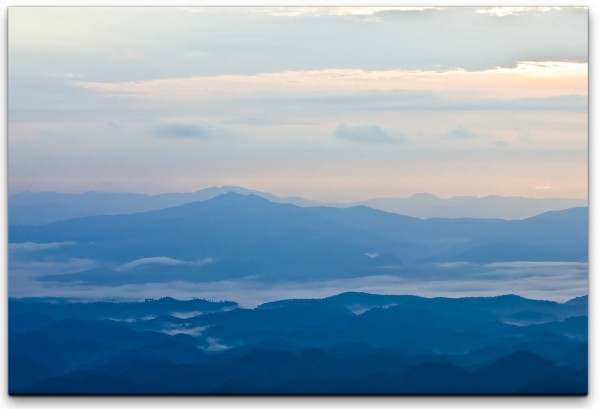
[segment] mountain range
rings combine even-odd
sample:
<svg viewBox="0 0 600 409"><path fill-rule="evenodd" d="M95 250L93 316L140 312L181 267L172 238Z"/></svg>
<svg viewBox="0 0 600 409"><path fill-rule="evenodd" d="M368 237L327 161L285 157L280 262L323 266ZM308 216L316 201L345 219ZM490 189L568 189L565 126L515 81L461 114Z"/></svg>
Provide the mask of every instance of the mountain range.
<svg viewBox="0 0 600 409"><path fill-rule="evenodd" d="M75 302L67 300L13 299L9 300L9 393L14 394L119 394L123 393L240 394L587 394L587 296L562 303L528 299L512 295L453 299L359 293L344 293L329 298L284 300L264 304L252 309L239 308L234 302L181 301L170 298L140 302Z"/></svg>
<svg viewBox="0 0 600 409"><path fill-rule="evenodd" d="M63 287L74 286L93 295L102 287L111 293L124 286L134 295L139 283L167 291L174 282L199 288L251 280L260 281L266 290L280 284L309 285L329 281L334 287L344 279L364 279L368 285L377 276L452 282L461 288L467 285L456 276L463 267L485 276L483 265L495 265L493 274L508 274L501 266L585 265L588 259L588 207L550 211L519 220L479 218L415 218L362 205L346 207L290 204L249 192L228 192L192 202L132 213L92 215L38 224L9 224L9 285L16 281L53 290L54 298L9 298L9 393L17 395L40 394L424 394L587 394L588 328L588 297L584 295L562 302L525 298L511 294L493 297L436 298L347 292L324 298L280 299L245 309L234 301L162 298L139 301L108 300L84 301L57 297ZM513 281L536 280L536 289L554 278L550 269L544 276L521 276ZM566 269L567 280L584 270ZM444 269L445 265L458 265L456 270ZM67 268L74 261L80 268Z"/></svg>
<svg viewBox="0 0 600 409"><path fill-rule="evenodd" d="M360 202L344 203L327 203L308 200L298 197L278 197L273 194L232 186L206 188L195 192L148 195L133 193L119 193L90 191L82 194L73 194L49 192L25 192L9 196L8 204L9 224L37 225L55 221L88 216L126 214L157 210L210 199L226 193L253 194L277 203L286 203L304 207L323 206L344 208L362 205L381 210L419 218L486 218L519 219L531 217L544 212L570 208L587 206L587 200L552 198L539 199L518 197L488 196L483 197L465 196L442 198L426 193L421 193L405 198L392 197L386 198L376 198Z"/></svg>
<svg viewBox="0 0 600 409"><path fill-rule="evenodd" d="M482 219L420 219L381 211L363 206L347 208L305 207L272 202L259 196L227 193L208 200L143 213L84 217L35 226L9 225L9 242L12 246L30 243L63 243L33 252L31 258L42 260L89 259L95 261L95 267L82 272L50 275L46 279L56 281L82 281L96 284L138 282L158 282L179 279L186 281L210 281L254 276L274 280L288 279L301 280L374 275L385 273L410 275L427 263L454 262L470 262L477 263L523 261L587 261L588 217L587 208L576 208L545 213L522 220Z"/></svg>

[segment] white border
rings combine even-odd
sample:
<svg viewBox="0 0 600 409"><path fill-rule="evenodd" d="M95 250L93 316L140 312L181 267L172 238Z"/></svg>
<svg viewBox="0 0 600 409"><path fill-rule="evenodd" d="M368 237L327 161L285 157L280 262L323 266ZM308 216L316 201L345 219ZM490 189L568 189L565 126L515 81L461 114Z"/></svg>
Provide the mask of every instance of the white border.
<svg viewBox="0 0 600 409"><path fill-rule="evenodd" d="M6 179L6 143L0 143L0 176L3 198L0 202L0 223L1 239L0 264L5 278L1 279L0 326L1 330L0 343L0 406L9 408L48 407L52 408L109 407L116 408L173 406L182 407L217 407L221 408L242 407L268 408L293 407L329 408L398 407L410 407L429 408L441 406L455 408L491 408L506 407L517 408L600 407L598 373L598 351L594 341L598 341L598 309L594 297L590 297L590 361L589 394L588 398L550 397L328 397L113 397L77 397L9 398L7 394L7 273L6 202L7 192ZM503 1L497 5L471 1L458 3L450 1L435 1L424 4L416 1L380 0L369 2L362 0L311 0L286 2L281 0L243 1L228 0L210 1L176 0L171 4L164 0L118 0L84 1L64 0L60 1L0 0L3 11L3 25L0 36L4 49L4 63L0 64L3 80L0 84L6 102L6 65L7 6L48 6L55 5L78 6L215 6L219 5L272 6L298 5L313 6L457 6L589 6L590 50L590 128L589 139L590 191L590 296L595 274L595 255L600 248L595 238L600 223L595 215L593 205L599 181L593 159L598 157L598 146L593 118L597 118L599 112L594 98L597 90L594 72L594 60L598 50L597 31L594 24L600 13L600 3L589 1L540 1L528 0L524 5L522 1ZM1 116L6 139L6 103Z"/></svg>

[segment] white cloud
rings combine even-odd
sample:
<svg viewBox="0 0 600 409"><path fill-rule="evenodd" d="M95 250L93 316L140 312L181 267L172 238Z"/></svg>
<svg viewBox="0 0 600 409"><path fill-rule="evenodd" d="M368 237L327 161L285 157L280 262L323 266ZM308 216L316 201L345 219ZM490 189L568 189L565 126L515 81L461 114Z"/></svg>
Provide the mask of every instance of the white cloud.
<svg viewBox="0 0 600 409"><path fill-rule="evenodd" d="M140 266L152 264L163 265L168 265L172 266L179 265L190 265L201 266L215 262L213 258L205 258L190 262L176 259L168 257L150 257L148 258L142 258L126 263L115 268L116 271L127 271L131 270Z"/></svg>
<svg viewBox="0 0 600 409"><path fill-rule="evenodd" d="M9 269L11 277L25 278L39 277L58 274L69 274L81 272L98 266L96 261L92 259L82 258L72 258L61 261L45 261L29 260L17 257L11 253Z"/></svg>
<svg viewBox="0 0 600 409"><path fill-rule="evenodd" d="M406 136L399 134L395 134L387 131L377 125L371 124L365 125L349 126L345 124L341 124L335 131L335 136L355 142L370 143L394 143L401 142L407 139Z"/></svg>
<svg viewBox="0 0 600 409"><path fill-rule="evenodd" d="M66 241L68 242L61 242L39 243L32 242L10 243L8 245L9 254L12 256L19 254L29 253L34 252L46 250L54 249L66 246L74 245L74 242Z"/></svg>
<svg viewBox="0 0 600 409"><path fill-rule="evenodd" d="M183 261L167 257L152 257L150 258L141 258L116 267L115 270L120 271L127 271L143 265L153 264L166 265L180 265L186 263Z"/></svg>
<svg viewBox="0 0 600 409"><path fill-rule="evenodd" d="M357 92L390 91L403 91L437 92L460 99L477 98L531 98L554 97L558 95L587 95L587 82L588 64L581 62L523 61L512 67L499 67L487 70L469 71L462 69L440 70L373 70L351 69L294 70L243 75L238 74L207 76L181 77L141 81L111 82L71 81L72 86L96 91L109 98L119 97L149 100L173 103L178 102L186 103L239 99L238 102L244 102L246 98L267 98L285 95L289 96L300 95L317 97L334 92L344 96Z"/></svg>
<svg viewBox="0 0 600 409"><path fill-rule="evenodd" d="M552 189L552 187L551 183L548 182L543 185L536 186L535 185L534 190L548 190Z"/></svg>
<svg viewBox="0 0 600 409"><path fill-rule="evenodd" d="M195 283L180 281L165 283L131 284L101 287L75 283L50 284L36 281L18 282L12 270L9 282L9 293L11 297L49 296L82 299L101 299L105 298L135 300L168 296L180 299L200 298L239 302L242 307L253 307L264 302L295 298L321 298L349 291L355 291L382 294L405 294L434 297L493 296L512 293L530 298L564 301L588 293L588 263L549 263L513 262L509 263L475 264L465 263L445 263L437 266L432 264L428 270L433 276L423 275L415 279L386 275L303 282L264 282L249 278L232 281L222 281Z"/></svg>
<svg viewBox="0 0 600 409"><path fill-rule="evenodd" d="M173 336L174 335L183 334L195 337L201 336L204 331L209 328L206 326L197 326L199 327L186 328L164 329L163 332Z"/></svg>
<svg viewBox="0 0 600 409"><path fill-rule="evenodd" d="M250 9L254 12L259 13L264 13L275 16L291 17L314 16L328 16L351 17L371 17L379 13L392 11L397 12L413 12L435 10L444 10L444 7L258 7Z"/></svg>
<svg viewBox="0 0 600 409"><path fill-rule="evenodd" d="M487 266L497 268L540 268L540 269L547 268L561 268L563 267L568 268L583 269L583 270L587 269L588 263L584 262L570 262L536 261L516 261L512 262L496 262L487 264Z"/></svg>
<svg viewBox="0 0 600 409"><path fill-rule="evenodd" d="M207 337L206 340L208 344L208 346L204 347L200 347L204 350L210 352L222 351L230 348L232 347L222 344L221 344L220 340L216 338Z"/></svg>
<svg viewBox="0 0 600 409"><path fill-rule="evenodd" d="M538 12L546 12L555 10L557 11L561 9L561 7L495 7L491 8L478 9L474 12L481 14L486 14L494 16L501 17L517 15L521 15L525 13Z"/></svg>

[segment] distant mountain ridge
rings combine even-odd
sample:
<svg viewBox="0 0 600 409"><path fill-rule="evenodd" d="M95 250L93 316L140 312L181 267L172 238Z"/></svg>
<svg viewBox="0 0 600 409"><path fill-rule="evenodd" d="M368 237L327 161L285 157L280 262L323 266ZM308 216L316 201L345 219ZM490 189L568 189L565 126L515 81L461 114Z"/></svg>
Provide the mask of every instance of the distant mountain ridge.
<svg viewBox="0 0 600 409"><path fill-rule="evenodd" d="M583 199L566 199L556 198L540 199L516 197L488 196L484 197L462 196L442 198L426 193L421 193L408 197L376 198L361 202L343 203L325 203L308 200L298 197L279 197L269 193L233 186L211 187L193 192L148 195L135 193L117 193L92 191L80 194L74 194L50 192L25 192L9 196L8 204L9 214L9 224L36 225L55 221L88 216L103 215L129 214L161 209L214 198L219 195L232 192L245 195L254 194L276 203L288 203L303 207L319 206L340 207L349 207L363 205L377 209L419 218L487 218L522 219L548 211L587 206L587 201Z"/></svg>
<svg viewBox="0 0 600 409"><path fill-rule="evenodd" d="M157 210L210 199L223 194L232 192L242 194L257 194L270 200L277 200L275 196L265 193L232 186L211 187L194 192L184 193L167 193L155 195L121 192L103 192L91 191L79 194L48 192L25 192L9 196L8 204L9 208L9 223L31 225L45 224L51 222L89 216L106 215L129 214Z"/></svg>
<svg viewBox="0 0 600 409"><path fill-rule="evenodd" d="M303 207L272 202L259 196L228 193L208 200L165 209L127 215L95 216L56 222L39 226L9 226L9 243L71 243L39 252L45 258L86 258L98 261L98 267L78 273L47 276L46 280L79 280L96 283L159 282L176 279L196 281L231 279L254 275L275 280L354 277L387 273L407 274L423 263L434 262L581 261L587 261L588 219L587 207L546 213L523 220L477 219L419 219L381 211L363 206L349 208Z"/></svg>
<svg viewBox="0 0 600 409"><path fill-rule="evenodd" d="M361 204L377 209L420 218L484 218L523 219L550 211L562 210L575 207L587 206L587 201L582 199L550 198L539 199L510 196L504 196L492 195L483 197L467 196L458 196L447 198L442 198L426 193L420 193L406 198L378 198L365 201Z"/></svg>

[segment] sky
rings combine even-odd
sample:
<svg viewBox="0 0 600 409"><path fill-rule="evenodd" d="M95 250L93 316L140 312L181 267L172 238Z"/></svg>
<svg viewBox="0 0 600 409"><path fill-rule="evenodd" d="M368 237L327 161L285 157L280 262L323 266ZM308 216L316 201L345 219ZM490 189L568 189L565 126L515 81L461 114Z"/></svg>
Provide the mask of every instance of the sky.
<svg viewBox="0 0 600 409"><path fill-rule="evenodd" d="M284 196L293 195L322 201L352 201L427 192L444 197L461 195L587 198L588 140L588 21L586 8L507 8L453 7L440 8L248 7L73 8L11 7L8 20L9 192L34 191L84 192L91 190L154 193L197 190L209 186L236 185Z"/></svg>

